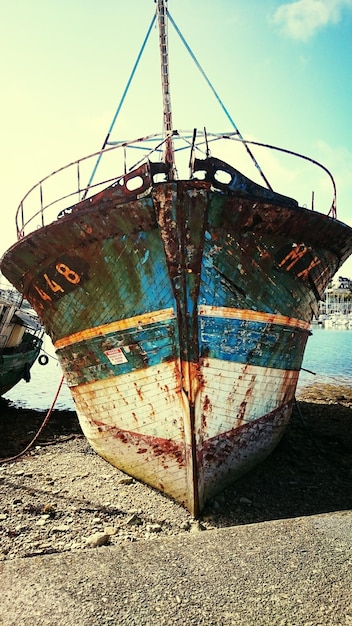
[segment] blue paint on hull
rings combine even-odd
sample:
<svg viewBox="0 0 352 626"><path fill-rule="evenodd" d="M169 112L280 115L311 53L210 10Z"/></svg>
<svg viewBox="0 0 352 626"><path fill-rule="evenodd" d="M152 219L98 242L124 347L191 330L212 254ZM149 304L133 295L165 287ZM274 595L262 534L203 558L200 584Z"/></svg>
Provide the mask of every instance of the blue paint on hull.
<svg viewBox="0 0 352 626"><path fill-rule="evenodd" d="M152 323L140 329L136 327L127 331L114 332L79 342L58 351L62 365L68 378L70 385L75 385L122 375L157 365L167 361L175 361L179 355L179 340L176 319L169 322ZM304 349L309 332L271 324L234 319L199 317L199 326L200 358L210 358L268 368L287 370L300 370ZM111 363L105 351L119 347L127 361L115 365Z"/></svg>
<svg viewBox="0 0 352 626"><path fill-rule="evenodd" d="M270 324L237 319L212 318L200 317L200 355L222 360L251 365L286 370L299 370L302 362L303 353L308 336L308 331L298 330L276 324Z"/></svg>
<svg viewBox="0 0 352 626"><path fill-rule="evenodd" d="M115 188L78 208L76 212L24 238L6 254L4 266L7 277L22 288L50 332L75 400L82 427L95 449L118 466L124 455L124 470L160 488L183 502L196 515L209 495L269 453L282 434L290 414L310 322L326 284L352 246L352 230L290 204L215 192L207 181L180 181L152 185L148 196L114 203ZM178 450L177 476L183 488L175 494L167 462ZM150 313L170 310L170 319L154 323L147 320ZM115 364L108 351L121 350L122 359ZM339 256L337 238L343 239L344 252ZM154 451L153 439L159 440ZM199 312L209 307L209 314ZM138 440L142 448L133 446Z"/></svg>

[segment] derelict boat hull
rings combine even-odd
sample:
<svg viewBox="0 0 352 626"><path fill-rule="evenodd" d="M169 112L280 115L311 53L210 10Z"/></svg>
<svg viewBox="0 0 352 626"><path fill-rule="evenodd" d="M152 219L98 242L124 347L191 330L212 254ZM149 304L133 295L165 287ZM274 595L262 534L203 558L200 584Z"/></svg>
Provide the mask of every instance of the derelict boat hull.
<svg viewBox="0 0 352 626"><path fill-rule="evenodd" d="M213 495L265 458L278 443L289 420L310 324L326 285L352 249L352 230L333 219L297 206L296 202L248 182L247 189L218 184L211 173L219 164L213 160L201 165L209 172L205 180L154 183L152 174L146 166L138 172L142 187L131 193L125 180L76 205L56 221L24 237L7 252L2 261L2 272L30 301L51 336L73 398L83 432L96 452L116 467L172 497L197 516Z"/></svg>

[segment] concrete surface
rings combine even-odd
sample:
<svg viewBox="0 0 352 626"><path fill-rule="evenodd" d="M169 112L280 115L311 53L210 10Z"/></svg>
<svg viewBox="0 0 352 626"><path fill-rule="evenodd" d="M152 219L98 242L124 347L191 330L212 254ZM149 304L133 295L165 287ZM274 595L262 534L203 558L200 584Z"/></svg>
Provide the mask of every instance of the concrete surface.
<svg viewBox="0 0 352 626"><path fill-rule="evenodd" d="M111 547L105 546L74 552L0 562L0 585L1 593L0 626L60 626L130 625L135 626L184 625L307 626L352 626L352 510L289 520L282 520L176 536L165 539L158 538Z"/></svg>

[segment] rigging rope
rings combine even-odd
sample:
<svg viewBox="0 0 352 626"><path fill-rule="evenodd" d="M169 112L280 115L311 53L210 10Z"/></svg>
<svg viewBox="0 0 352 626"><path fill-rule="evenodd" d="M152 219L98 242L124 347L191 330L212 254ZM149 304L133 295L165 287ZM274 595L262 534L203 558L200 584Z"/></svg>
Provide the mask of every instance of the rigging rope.
<svg viewBox="0 0 352 626"><path fill-rule="evenodd" d="M181 41L190 55L204 79L213 93L234 130L243 144L248 154L266 185L272 191L273 189L253 153L248 146L248 142L244 138L208 77L184 37L167 8L165 8L165 12ZM112 131L123 104L144 50L157 17L157 10L154 15L142 45L120 101L101 149L103 151L108 143ZM85 199L90 188L102 157L103 153L100 152L95 164L87 186L81 200Z"/></svg>
<svg viewBox="0 0 352 626"><path fill-rule="evenodd" d="M195 63L198 69L207 83L217 100L224 112L230 123L238 135L247 151L255 166L258 170L261 176L270 190L273 190L261 167L260 166L251 150L249 148L246 141L240 132L234 121L226 108L212 84L194 54L192 50L183 36L177 25L173 19L169 11L167 9L167 15L175 30L184 45Z"/></svg>
<svg viewBox="0 0 352 626"><path fill-rule="evenodd" d="M136 61L134 65L118 106L101 149L104 150L109 140L112 131L125 99L129 88L141 58L150 35L152 29L156 20L156 14L154 14L153 18L150 25L140 50ZM102 152L99 154L86 188L82 198L84 200L92 183L100 162L102 157Z"/></svg>

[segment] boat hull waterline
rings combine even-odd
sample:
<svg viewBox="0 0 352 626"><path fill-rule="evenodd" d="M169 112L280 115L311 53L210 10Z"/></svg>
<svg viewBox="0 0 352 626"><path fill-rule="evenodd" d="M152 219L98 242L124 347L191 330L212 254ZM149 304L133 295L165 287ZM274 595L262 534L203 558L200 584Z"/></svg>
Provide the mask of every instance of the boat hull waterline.
<svg viewBox="0 0 352 626"><path fill-rule="evenodd" d="M8 286L4 287L1 284L0 289L0 396L4 395L22 380L29 382L31 378L31 369L39 354L41 349L44 330L40 323L34 311L30 309L28 303L24 302L21 294Z"/></svg>
<svg viewBox="0 0 352 626"><path fill-rule="evenodd" d="M278 443L290 418L298 377L311 322L329 280L352 250L352 230L336 220L298 206L295 201L272 193L247 194L228 188L214 189L214 181L196 180L154 183L151 176L141 194L112 186L75 206L70 213L24 237L3 256L2 271L31 302L51 336L73 398L83 431L94 449L114 466L174 498L197 517L213 495L265 458Z"/></svg>
<svg viewBox="0 0 352 626"><path fill-rule="evenodd" d="M22 380L29 382L30 378L30 371L34 363L39 355L42 343L39 339L33 338L26 344L22 344L20 348L16 350L2 351L0 355L0 396L2 396L9 391Z"/></svg>

